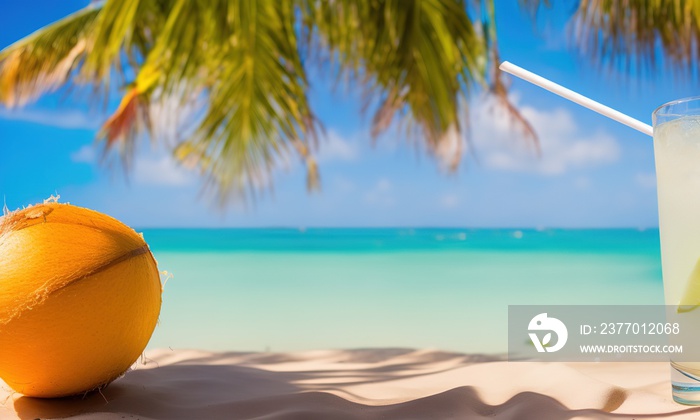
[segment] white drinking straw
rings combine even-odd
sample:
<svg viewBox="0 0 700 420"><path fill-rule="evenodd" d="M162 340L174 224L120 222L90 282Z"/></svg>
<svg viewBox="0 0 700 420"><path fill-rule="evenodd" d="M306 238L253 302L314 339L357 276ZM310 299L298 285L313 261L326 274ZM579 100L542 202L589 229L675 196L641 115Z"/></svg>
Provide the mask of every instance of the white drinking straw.
<svg viewBox="0 0 700 420"><path fill-rule="evenodd" d="M649 125L624 114L607 106L601 104L575 92L509 62L505 61L498 67L503 71L543 88L562 97L619 122L650 136L653 136L653 128Z"/></svg>

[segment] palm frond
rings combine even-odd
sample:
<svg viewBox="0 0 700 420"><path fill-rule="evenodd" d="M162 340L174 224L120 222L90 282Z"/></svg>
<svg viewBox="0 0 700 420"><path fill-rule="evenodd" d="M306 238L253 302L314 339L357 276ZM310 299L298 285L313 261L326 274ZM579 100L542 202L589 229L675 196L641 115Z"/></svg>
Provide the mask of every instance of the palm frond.
<svg viewBox="0 0 700 420"><path fill-rule="evenodd" d="M462 140L467 130L459 105L476 82L489 89L506 107L516 121L521 123L527 136L537 140L531 127L508 100L507 91L499 70L495 29L495 17L492 0L469 2L457 0L394 0L363 2L348 0L307 0L302 3L308 50L329 49L328 59L338 63L337 70L349 73L349 77L363 89L367 108L373 105L376 110L372 120L372 135L376 138L396 121L411 134L424 140L428 149L440 157L450 170L456 169L460 161ZM482 14L483 20L476 26L469 15L470 9L473 14ZM450 148L441 143L454 144Z"/></svg>
<svg viewBox="0 0 700 420"><path fill-rule="evenodd" d="M221 202L231 194L259 184L266 179L278 160L284 157L291 146L299 151L307 165L310 187L317 186L317 169L309 150L316 133L316 121L310 109L306 95L308 84L298 51L293 4L251 0L223 3L217 8L195 6L193 2L185 2L190 9L175 23L172 38L159 34L168 55L168 64L179 63L176 67L180 74L165 73L162 85L167 94L170 84L185 78L189 79L192 89L202 89L208 97L207 104L196 130L175 152L180 159L196 163L211 182ZM200 25L193 25L198 19L202 19ZM150 54L146 61L145 70L151 58ZM157 43L152 54L160 47Z"/></svg>
<svg viewBox="0 0 700 420"><path fill-rule="evenodd" d="M148 110L151 104L170 98L178 98L183 104L189 98L205 95L208 99L200 113L196 129L176 149L175 156L190 166L196 166L208 178L222 204L231 193L249 192L261 185L275 165L287 152L290 146L299 153L307 167L309 189L318 188L318 170L310 149L316 130L315 120L310 110L306 96L308 86L296 43L294 5L281 5L275 2L241 1L196 2L177 0L169 3L162 22L149 28L151 41L143 36L146 53L136 75L117 110L107 122L101 132L109 145L122 145L134 141L138 132L150 132L152 127ZM134 33L147 33L138 29L141 13L152 14L154 9L144 0L127 4L128 16L118 19L116 10L110 16L110 24L99 21L108 28L120 28L96 35L95 48L102 54L93 60L90 55L85 67L94 79L104 77L108 65L119 58L118 52L134 38ZM101 38L112 47L97 48Z"/></svg>
<svg viewBox="0 0 700 420"><path fill-rule="evenodd" d="M489 1L482 5L486 10L487 19L484 28L484 35L488 40L489 47L490 65L489 71L491 74L489 86L489 90L498 103L504 110L513 123L513 126L519 128L522 132L525 138L530 140L538 155L541 152L537 135L533 127L512 102L508 96L508 88L507 83L504 78L504 73L500 70L499 66L501 62L497 39L495 9L495 5L493 1ZM535 3L542 1L547 7L549 4L548 0L540 0Z"/></svg>
<svg viewBox="0 0 700 420"><path fill-rule="evenodd" d="M81 73L82 80L92 83L98 82L108 87L110 83L111 76L115 75L120 78L119 82L126 83L125 76L127 72L137 73L145 56L150 52L172 9L178 3L173 1L149 0L104 1L101 12L97 17L88 44L88 52Z"/></svg>
<svg viewBox="0 0 700 420"><path fill-rule="evenodd" d="M530 14L534 18L536 18L539 11L543 8L550 8L554 5L551 0L518 0L520 8L524 10Z"/></svg>
<svg viewBox="0 0 700 420"><path fill-rule="evenodd" d="M75 70L79 68L85 57L90 33L94 26L94 22L100 11L98 7L88 7L37 31L0 52L0 103L10 107L23 105L44 93L54 90L67 82Z"/></svg>
<svg viewBox="0 0 700 420"><path fill-rule="evenodd" d="M311 190L319 186L318 168L313 156L320 128L307 98L309 85L304 61L317 53L326 55L339 74L347 74L363 90L366 105L375 109L371 131L376 137L396 122L424 139L428 149L444 159L447 167L454 170L458 165L466 129L461 107L474 84L486 86L503 101L507 100L506 87L497 70L497 51L492 0L298 0L287 2L268 0L106 0L100 8L88 8L17 42L0 54L0 102L11 105L21 104L46 91L68 83L93 85L95 95L107 98L117 87L124 92L118 109L108 118L99 134L109 148L117 148L128 156L138 138L148 135L154 139L152 111L159 103L174 103L177 108L190 108L192 98L206 99L192 117L193 128L181 132L173 153L185 164L198 168L222 203L237 193L250 193L269 180L271 171L294 150L307 167L307 184ZM483 16L475 23L470 13Z"/></svg>
<svg viewBox="0 0 700 420"><path fill-rule="evenodd" d="M136 88L132 88L126 93L117 109L106 121L96 137L106 139L105 152L118 144L123 148L122 155L127 161L133 150L134 139L138 137L144 126L149 126L148 104L141 98Z"/></svg>
<svg viewBox="0 0 700 420"><path fill-rule="evenodd" d="M435 151L453 128L461 134L458 100L475 80L484 80L486 44L467 14L467 4L462 1L434 0L410 1L393 0L369 2L310 0L304 3L303 9L308 32L313 34L309 39L330 50L330 56L339 63L339 68L348 70L351 77L362 87L367 105L375 104L376 110L372 123L372 134L376 136L383 132L396 120L408 127L417 127L430 150Z"/></svg>
<svg viewBox="0 0 700 420"><path fill-rule="evenodd" d="M700 2L692 0L679 0L667 1L657 0L645 1L579 0L576 5L571 27L575 49L593 60L595 64L605 69L619 69L625 72L650 73L665 67L679 75L694 75L700 70L697 63L700 58ZM551 7L551 2L546 0L520 0L521 5L527 10L535 12L542 7Z"/></svg>

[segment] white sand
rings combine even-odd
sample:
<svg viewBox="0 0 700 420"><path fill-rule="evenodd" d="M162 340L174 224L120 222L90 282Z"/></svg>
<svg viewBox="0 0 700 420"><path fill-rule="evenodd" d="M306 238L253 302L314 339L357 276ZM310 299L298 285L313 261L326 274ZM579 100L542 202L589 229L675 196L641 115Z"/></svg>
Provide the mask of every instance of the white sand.
<svg viewBox="0 0 700 420"><path fill-rule="evenodd" d="M179 350L158 350L147 353L147 363L137 365L135 369L100 393L93 393L81 399L41 400L14 395L3 385L0 394L0 418L42 419L75 415L79 419L251 419L433 419L440 418L479 419L534 419L669 418L700 419L700 408L690 408L675 404L670 397L669 369L666 363L523 363L499 361L498 357L393 349L322 351L278 354L270 353L215 353Z"/></svg>

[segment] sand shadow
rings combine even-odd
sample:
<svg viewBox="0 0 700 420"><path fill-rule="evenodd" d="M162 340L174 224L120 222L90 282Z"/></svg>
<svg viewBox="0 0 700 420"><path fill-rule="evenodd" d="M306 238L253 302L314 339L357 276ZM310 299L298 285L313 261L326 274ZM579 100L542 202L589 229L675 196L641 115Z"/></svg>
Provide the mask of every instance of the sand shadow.
<svg viewBox="0 0 700 420"><path fill-rule="evenodd" d="M14 408L21 419L28 419L66 417L86 413L124 413L155 418L163 418L163 413L169 413L167 418L202 418L200 414L207 408L223 406L236 402L300 392L299 388L290 384L301 375L291 375L242 366L185 364L176 364L156 368L131 371L104 389L80 396L52 399L21 397L14 401Z"/></svg>
<svg viewBox="0 0 700 420"><path fill-rule="evenodd" d="M617 408L625 401L625 391L611 392L603 409L572 410L550 396L532 392L523 392L498 405L486 404L473 387L458 387L445 392L396 404L373 406L358 403L327 392L316 391L295 384L315 377L311 372L275 372L243 366L200 364L174 364L156 368L132 371L101 392L94 392L82 397L55 399L17 398L13 407L21 419L53 418L80 414L115 413L127 418L136 417L142 419L190 419L194 418L229 419L273 418L278 419L424 419L447 418L473 419L494 418L519 419L550 419L593 418L626 419L661 418L690 413L700 413L700 407L680 411L656 413L618 414L607 412Z"/></svg>

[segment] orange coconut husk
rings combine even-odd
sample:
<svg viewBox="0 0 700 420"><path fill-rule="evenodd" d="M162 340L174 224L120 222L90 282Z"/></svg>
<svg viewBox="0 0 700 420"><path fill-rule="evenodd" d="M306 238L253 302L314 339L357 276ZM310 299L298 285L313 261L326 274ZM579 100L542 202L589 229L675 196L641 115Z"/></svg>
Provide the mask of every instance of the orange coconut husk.
<svg viewBox="0 0 700 420"><path fill-rule="evenodd" d="M143 238L132 229L113 218L95 211L66 204L43 203L0 217L0 377L17 392L33 397L57 397L78 394L104 386L125 372L139 357L148 343L157 322L161 305L161 284L156 262Z"/></svg>

